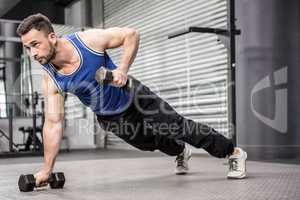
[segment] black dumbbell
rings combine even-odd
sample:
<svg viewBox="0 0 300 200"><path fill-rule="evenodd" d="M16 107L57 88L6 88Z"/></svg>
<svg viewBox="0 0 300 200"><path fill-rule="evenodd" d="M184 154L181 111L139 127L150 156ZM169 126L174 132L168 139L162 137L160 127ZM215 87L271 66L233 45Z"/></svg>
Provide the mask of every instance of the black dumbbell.
<svg viewBox="0 0 300 200"><path fill-rule="evenodd" d="M19 190L22 192L29 192L33 191L36 186L35 183L36 182L34 176L31 174L27 174L29 175L21 175L18 182ZM54 189L59 189L63 188L65 182L65 178L64 173L60 172L56 172L58 173L52 173L49 177L48 182L51 188Z"/></svg>
<svg viewBox="0 0 300 200"><path fill-rule="evenodd" d="M96 80L100 85L107 84L111 83L113 79L113 74L112 72L108 70L103 67L100 67L96 72L95 78ZM125 90L130 91L131 88L133 88L133 80L131 76L129 75L126 83L123 87Z"/></svg>

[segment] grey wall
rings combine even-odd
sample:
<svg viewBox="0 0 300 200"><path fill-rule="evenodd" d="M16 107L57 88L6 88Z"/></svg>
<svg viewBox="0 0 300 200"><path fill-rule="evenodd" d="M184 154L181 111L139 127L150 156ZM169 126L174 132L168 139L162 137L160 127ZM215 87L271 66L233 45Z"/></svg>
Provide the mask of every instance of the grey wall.
<svg viewBox="0 0 300 200"><path fill-rule="evenodd" d="M93 27L97 27L102 28L104 27L104 0L91 0L91 24Z"/></svg>
<svg viewBox="0 0 300 200"><path fill-rule="evenodd" d="M84 1L76 1L70 5L69 6L65 8L65 24L74 26L79 27L84 25L85 23L85 19L84 14L83 12L85 11L84 6Z"/></svg>
<svg viewBox="0 0 300 200"><path fill-rule="evenodd" d="M102 28L103 26L104 20L104 16L103 12L104 6L103 0L81 0L79 1L75 1L69 5L65 8L65 24L74 26L79 27L85 26L90 27L98 27Z"/></svg>
<svg viewBox="0 0 300 200"><path fill-rule="evenodd" d="M15 94L20 94L20 82L19 78L21 70L20 63L18 62L13 62L7 61L4 63L5 69L5 85L7 97L7 102L10 103L15 103L20 104L21 100L20 96ZM3 56L6 58L20 58L22 53L22 47L20 43L12 42L6 42L8 41L4 42L4 46L3 50L4 54ZM15 31L17 27L17 24L11 23L2 23L0 26L0 34L5 37L16 37L16 33ZM14 110L15 114L20 112L19 108Z"/></svg>
<svg viewBox="0 0 300 200"><path fill-rule="evenodd" d="M242 35L238 37L237 45L237 124L238 144L246 148L253 159L259 159L293 158L297 156L297 150L299 150L300 140L299 134L300 126L300 106L299 108L300 97L299 93L300 83L299 77L300 71L299 65L300 65L299 55L300 49L300 26L299 22L300 16L300 1L296 0L285 1L279 0L238 0L236 4L237 27L242 29Z"/></svg>
<svg viewBox="0 0 300 200"><path fill-rule="evenodd" d="M75 1L69 5L65 8L65 24L67 25L71 25L76 27L91 26L92 22L91 23L92 13L92 9L91 0L77 0L79 1Z"/></svg>

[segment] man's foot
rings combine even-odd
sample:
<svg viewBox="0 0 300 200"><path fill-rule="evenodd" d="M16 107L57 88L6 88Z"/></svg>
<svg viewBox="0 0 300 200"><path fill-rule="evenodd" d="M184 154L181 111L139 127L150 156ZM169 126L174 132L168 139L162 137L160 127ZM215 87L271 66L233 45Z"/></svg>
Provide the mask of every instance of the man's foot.
<svg viewBox="0 0 300 200"><path fill-rule="evenodd" d="M241 179L246 177L246 165L247 153L240 148L235 148L235 152L237 152L239 153L235 153L229 157L229 171L227 177L227 178L232 179Z"/></svg>
<svg viewBox="0 0 300 200"><path fill-rule="evenodd" d="M186 148L185 148L183 152L181 154L177 155L175 162L176 162L175 174L179 175L183 175L187 173L188 173L189 168L188 165L188 161L191 157L192 153L190 149Z"/></svg>

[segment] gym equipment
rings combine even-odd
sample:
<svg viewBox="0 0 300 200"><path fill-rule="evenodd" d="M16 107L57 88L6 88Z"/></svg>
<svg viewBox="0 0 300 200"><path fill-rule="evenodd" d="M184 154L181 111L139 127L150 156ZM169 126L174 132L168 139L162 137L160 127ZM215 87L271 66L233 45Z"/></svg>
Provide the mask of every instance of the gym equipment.
<svg viewBox="0 0 300 200"><path fill-rule="evenodd" d="M43 146L42 141L36 136L38 135L34 135L33 129L34 128L30 126L26 127L22 126L21 128L20 126L18 130L23 133L23 143L24 149L19 149L19 151L41 151L43 150ZM40 133L42 139L42 128L41 126L37 126L36 129L36 133ZM35 147L33 143L33 138L35 137ZM25 136L27 133L27 138L25 142Z"/></svg>
<svg viewBox="0 0 300 200"><path fill-rule="evenodd" d="M27 175L21 175L18 182L19 190L22 192L30 192L34 190L34 188L36 188L34 175L33 174L29 174ZM64 187L65 181L65 177L63 172L58 172L56 173L52 173L49 177L48 182L51 188L54 189L61 189Z"/></svg>
<svg viewBox="0 0 300 200"><path fill-rule="evenodd" d="M113 74L112 72L108 70L103 67L100 67L96 72L95 78L97 82L101 85L106 84L110 84L112 82L113 78ZM128 91L130 91L133 86L133 81L132 77L128 75L128 79L126 83L122 88L123 88Z"/></svg>
<svg viewBox="0 0 300 200"><path fill-rule="evenodd" d="M44 106L44 102L42 97L36 91L31 94L20 94L21 97L25 96L25 97L29 96L32 98L24 98L24 102L25 108L30 110L28 112L23 112L24 117L32 118L32 123L28 126L19 127L19 131L23 134L23 143L17 143L14 141L15 135L13 127L14 121L15 110L17 110L17 104L13 103L6 103L7 109L8 128L8 132L6 132L0 127L0 138L6 139L8 143L8 151L0 152L0 157L12 157L18 155L18 156L39 155L43 154L43 138L37 134L42 134L42 129L44 122L44 112L43 114ZM37 109L38 104L42 108ZM37 123L40 117L41 123ZM6 94L12 96L17 94ZM32 106L31 111L30 106Z"/></svg>
<svg viewBox="0 0 300 200"><path fill-rule="evenodd" d="M9 103L7 104L8 108L8 120L9 130L8 134L6 133L0 128L0 138L3 137L8 140L9 144L9 152L12 153L16 152L16 151L18 148L18 144L14 143L13 140L13 108L14 104L13 103Z"/></svg>

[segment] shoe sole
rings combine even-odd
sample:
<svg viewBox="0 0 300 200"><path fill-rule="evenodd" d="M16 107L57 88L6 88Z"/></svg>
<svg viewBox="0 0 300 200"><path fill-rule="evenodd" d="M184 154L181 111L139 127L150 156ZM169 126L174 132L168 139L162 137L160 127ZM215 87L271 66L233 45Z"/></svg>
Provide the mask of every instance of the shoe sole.
<svg viewBox="0 0 300 200"><path fill-rule="evenodd" d="M244 175L233 177L227 176L227 179L244 179L246 176L246 174L242 174Z"/></svg>
<svg viewBox="0 0 300 200"><path fill-rule="evenodd" d="M177 172L174 174L179 175L185 175L189 172Z"/></svg>

